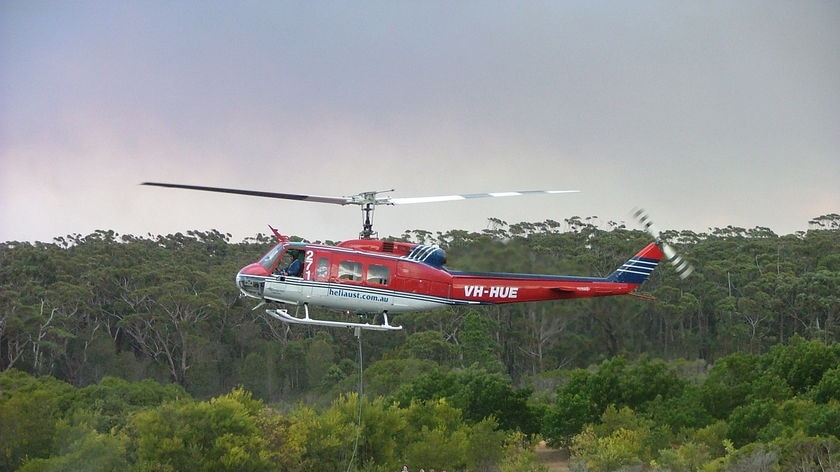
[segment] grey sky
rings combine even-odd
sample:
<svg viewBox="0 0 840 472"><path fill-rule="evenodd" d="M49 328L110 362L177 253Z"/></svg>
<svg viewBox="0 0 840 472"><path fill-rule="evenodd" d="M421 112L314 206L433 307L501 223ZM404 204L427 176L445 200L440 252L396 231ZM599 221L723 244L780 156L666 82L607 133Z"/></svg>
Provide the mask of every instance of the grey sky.
<svg viewBox="0 0 840 472"><path fill-rule="evenodd" d="M661 227L702 231L721 226L766 226L783 235L805 229L810 218L840 211L840 3L828 1L599 2L595 1L500 2L173 2L11 1L0 3L0 240L40 240L103 229L138 235L217 229L241 239L275 226L288 233L314 239L348 239L358 234L360 215L356 208L201 193L139 186L146 180L335 196L393 188L397 197L535 189L580 189L577 195L530 197L378 208L375 223L381 235L399 234L405 229L483 229L489 216L512 222L597 216L604 222L627 220L632 207L645 206Z"/></svg>

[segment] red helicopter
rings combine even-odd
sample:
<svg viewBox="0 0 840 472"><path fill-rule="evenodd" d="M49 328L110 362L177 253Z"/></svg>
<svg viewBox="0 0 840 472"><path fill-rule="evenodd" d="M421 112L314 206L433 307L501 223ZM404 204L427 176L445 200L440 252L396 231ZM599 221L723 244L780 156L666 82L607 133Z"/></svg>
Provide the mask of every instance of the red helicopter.
<svg viewBox="0 0 840 472"><path fill-rule="evenodd" d="M607 277L589 277L508 273L462 272L445 269L446 256L443 249L437 246L376 239L371 219L376 205L390 205L461 200L474 198L573 193L575 190L509 192L428 197L394 198L380 195L392 191L367 192L347 197L327 197L153 182L144 182L145 185L344 205L353 204L361 206L363 214L363 228L359 239L345 241L335 246L291 241L271 227L280 242L258 261L242 268L236 276L236 284L242 295L268 302L304 307L304 317L293 316L286 308L265 310L269 315L288 323L387 331L403 329L388 322L388 315L437 309L448 306L504 304L631 294L648 278L663 257L673 261L681 277L686 278L694 269L668 245L660 241L659 233L641 209L634 213L656 240L639 251ZM309 305L363 314L382 315L382 323L361 323L315 319L309 316Z"/></svg>

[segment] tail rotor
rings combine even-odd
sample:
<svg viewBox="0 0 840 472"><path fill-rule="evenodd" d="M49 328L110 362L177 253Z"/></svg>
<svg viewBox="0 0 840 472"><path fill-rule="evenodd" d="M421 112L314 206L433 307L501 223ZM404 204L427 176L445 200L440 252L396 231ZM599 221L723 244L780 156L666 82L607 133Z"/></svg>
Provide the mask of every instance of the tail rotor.
<svg viewBox="0 0 840 472"><path fill-rule="evenodd" d="M638 208L633 211L633 215L644 227L646 231L654 237L661 248L664 254L669 261L675 268L680 278L685 279L694 271L694 267L690 263L680 256L672 246L662 240L661 233L651 220L649 216L644 209Z"/></svg>

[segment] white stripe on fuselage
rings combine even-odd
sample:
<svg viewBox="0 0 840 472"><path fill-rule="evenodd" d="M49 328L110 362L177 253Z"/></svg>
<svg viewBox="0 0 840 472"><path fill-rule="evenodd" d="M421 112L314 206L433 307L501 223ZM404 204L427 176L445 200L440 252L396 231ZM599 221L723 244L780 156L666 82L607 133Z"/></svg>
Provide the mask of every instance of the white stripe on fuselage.
<svg viewBox="0 0 840 472"><path fill-rule="evenodd" d="M404 313L438 309L449 305L470 304L480 304L475 301L467 301L407 292L401 292L388 289L357 285L310 281L292 277L286 277L282 280L278 277L265 277L264 299L294 304L308 303L329 308L365 313L379 313L385 311L392 313Z"/></svg>

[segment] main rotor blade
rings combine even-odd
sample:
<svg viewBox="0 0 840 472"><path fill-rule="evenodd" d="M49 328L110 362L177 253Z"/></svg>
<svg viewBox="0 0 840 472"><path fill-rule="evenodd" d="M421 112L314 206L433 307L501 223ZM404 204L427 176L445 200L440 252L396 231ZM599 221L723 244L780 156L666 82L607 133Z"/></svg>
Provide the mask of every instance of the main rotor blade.
<svg viewBox="0 0 840 472"><path fill-rule="evenodd" d="M236 189L178 184L151 182L143 182L142 185L146 185L170 188L174 188L233 194L291 200L308 201L344 205L354 202L345 197L338 197L303 195Z"/></svg>
<svg viewBox="0 0 840 472"><path fill-rule="evenodd" d="M396 198L390 198L387 203L397 205L405 204L426 203L451 201L481 198L518 196L544 194L555 194L578 193L578 190L530 190L526 191L500 192L454 195L440 196L418 197Z"/></svg>
<svg viewBox="0 0 840 472"><path fill-rule="evenodd" d="M479 198L521 196L528 195L578 193L578 190L535 190L454 195L421 197L393 198L379 195L393 190L370 192L366 192L352 196L346 197L319 196L281 193L261 191L215 187L153 182L142 182L143 185L232 194L280 199L316 202L343 205L354 204L362 206L383 204L388 205L396 205L422 203L454 201Z"/></svg>

